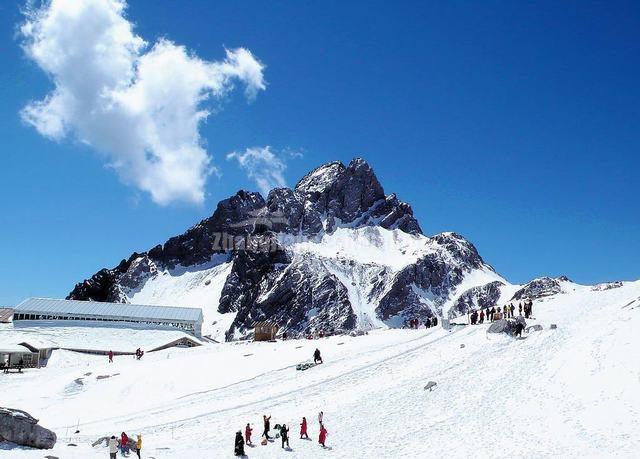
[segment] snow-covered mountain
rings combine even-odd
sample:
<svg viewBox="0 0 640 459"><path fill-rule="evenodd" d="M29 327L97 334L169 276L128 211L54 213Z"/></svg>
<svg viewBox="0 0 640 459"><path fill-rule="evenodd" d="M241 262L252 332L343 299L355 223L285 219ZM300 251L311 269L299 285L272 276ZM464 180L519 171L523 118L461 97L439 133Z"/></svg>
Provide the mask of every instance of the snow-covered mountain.
<svg viewBox="0 0 640 459"><path fill-rule="evenodd" d="M146 252L133 254L114 268L101 270L76 286L67 298L154 304L171 304L202 307L205 315L204 332L216 338L237 339L251 334L255 321L273 320L291 335L323 331L399 327L412 318L423 319L434 316L454 317L473 307L492 306L505 301L560 293L562 279L541 278L523 286L512 286L483 260L472 243L455 233L424 235L409 204L402 202L393 194L387 195L372 169L364 160L356 158L346 166L339 162L331 162L315 169L300 180L294 189L280 188L272 190L265 200L259 193L241 191L219 203L214 214L185 232Z"/></svg>

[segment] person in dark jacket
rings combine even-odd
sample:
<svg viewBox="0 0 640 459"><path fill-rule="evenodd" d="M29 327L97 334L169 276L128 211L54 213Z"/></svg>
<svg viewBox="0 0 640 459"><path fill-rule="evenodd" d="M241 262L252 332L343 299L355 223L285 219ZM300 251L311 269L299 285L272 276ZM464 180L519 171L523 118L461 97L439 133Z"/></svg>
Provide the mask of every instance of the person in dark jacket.
<svg viewBox="0 0 640 459"><path fill-rule="evenodd" d="M283 424L280 429L280 433L282 441L282 448L285 448L285 442L287 446L287 448L291 447L289 445L289 441L288 436L289 428L287 428L286 424Z"/></svg>
<svg viewBox="0 0 640 459"><path fill-rule="evenodd" d="M495 307L492 307L490 311L490 314L491 322L495 321L494 320L494 318L496 311Z"/></svg>
<svg viewBox="0 0 640 459"><path fill-rule="evenodd" d="M269 436L270 426L270 422L271 416L269 416L263 415L264 429L263 437L264 437L268 440L272 438Z"/></svg>
<svg viewBox="0 0 640 459"><path fill-rule="evenodd" d="M244 448L244 440L241 431L237 431L235 438L235 446L234 450L235 456L243 456L245 455Z"/></svg>
<svg viewBox="0 0 640 459"><path fill-rule="evenodd" d="M522 331L523 331L525 327L521 322L517 322L515 328L514 336L522 337Z"/></svg>
<svg viewBox="0 0 640 459"><path fill-rule="evenodd" d="M315 348L317 349L314 352L314 363L318 363L322 364L323 363L319 349Z"/></svg>
<svg viewBox="0 0 640 459"><path fill-rule="evenodd" d="M432 322L432 326L435 327L438 325L438 321L437 317L434 316Z"/></svg>

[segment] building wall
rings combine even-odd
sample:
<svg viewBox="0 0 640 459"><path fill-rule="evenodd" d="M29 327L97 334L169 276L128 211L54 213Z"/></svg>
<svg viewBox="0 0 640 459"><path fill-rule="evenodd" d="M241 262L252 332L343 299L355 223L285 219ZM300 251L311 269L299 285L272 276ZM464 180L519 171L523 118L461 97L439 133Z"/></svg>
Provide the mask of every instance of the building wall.
<svg viewBox="0 0 640 459"><path fill-rule="evenodd" d="M41 314L40 312L23 310L14 314L14 321L29 320L73 320L94 321L111 322L134 323L163 326L169 326L193 333L197 336L201 336L201 322L190 322L171 320L165 320L154 318L145 319L143 318L119 317L87 315L68 315L64 313Z"/></svg>

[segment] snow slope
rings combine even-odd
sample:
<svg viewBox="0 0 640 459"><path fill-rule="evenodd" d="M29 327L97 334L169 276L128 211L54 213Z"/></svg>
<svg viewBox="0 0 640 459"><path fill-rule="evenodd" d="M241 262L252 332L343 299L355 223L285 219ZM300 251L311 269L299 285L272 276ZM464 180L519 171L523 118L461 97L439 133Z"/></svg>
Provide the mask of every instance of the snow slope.
<svg viewBox="0 0 640 459"><path fill-rule="evenodd" d="M640 281L601 291L567 282L562 293L534 302L534 322L544 326L544 331L531 333L523 340L486 333L486 325L423 330L376 330L363 337L338 336L314 341L298 340L274 343L227 343L191 349L173 349L152 354L139 361L123 358L110 365L102 358L85 357L72 367L31 370L22 375L0 375L1 404L27 410L59 434L58 446L50 454L65 458L106 458L106 448L89 445L97 437L123 431L144 436L144 457L167 458L231 458L234 433L251 421L258 439L262 414L273 414L272 424L285 422L292 427L291 452L284 453L278 443L246 449L250 458L473 457L636 457L640 442L640 360L636 358L640 342ZM294 364L309 358L316 346L322 350L325 364L302 373L295 370ZM330 450L317 446L317 412L324 410ZM309 419L312 441L298 440L296 433L302 415ZM41 451L11 449L11 458L42 458ZM433 393L422 389L430 379L439 383ZM78 377L84 378L82 386L73 382ZM97 381L96 375L114 375ZM80 435L72 434L79 422Z"/></svg>

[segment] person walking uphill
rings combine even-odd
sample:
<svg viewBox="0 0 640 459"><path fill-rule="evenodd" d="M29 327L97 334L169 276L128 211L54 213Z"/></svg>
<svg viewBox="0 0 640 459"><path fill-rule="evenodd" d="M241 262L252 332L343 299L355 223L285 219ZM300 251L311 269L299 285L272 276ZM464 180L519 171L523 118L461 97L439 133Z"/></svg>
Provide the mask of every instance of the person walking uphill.
<svg viewBox="0 0 640 459"><path fill-rule="evenodd" d="M323 363L319 349L316 348L315 352L314 350L314 364L317 364L318 362L321 364Z"/></svg>
<svg viewBox="0 0 640 459"><path fill-rule="evenodd" d="M108 445L110 457L110 459L116 459L118 448L118 442L115 436L112 435L110 439L108 441Z"/></svg>
<svg viewBox="0 0 640 459"><path fill-rule="evenodd" d="M108 353L108 355L109 363L113 363L113 359L114 355L113 351L110 350Z"/></svg>
<svg viewBox="0 0 640 459"><path fill-rule="evenodd" d="M271 416L267 417L266 415L263 415L264 429L263 437L264 437L268 440L272 438L269 436L270 426L270 422Z"/></svg>
<svg viewBox="0 0 640 459"><path fill-rule="evenodd" d="M300 425L300 439L304 439L302 438L308 439L307 426L307 422L306 417L304 417L302 418L302 422Z"/></svg>
<svg viewBox="0 0 640 459"><path fill-rule="evenodd" d="M282 447L284 450L285 446L285 442L286 444L288 449L289 447L290 449L288 436L289 428L287 428L286 424L283 424L280 429L280 433L282 441Z"/></svg>
<svg viewBox="0 0 640 459"><path fill-rule="evenodd" d="M236 434L235 439L235 443L234 452L235 456L243 456L245 455L244 448L244 439L243 439L241 431L237 431Z"/></svg>

